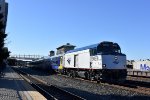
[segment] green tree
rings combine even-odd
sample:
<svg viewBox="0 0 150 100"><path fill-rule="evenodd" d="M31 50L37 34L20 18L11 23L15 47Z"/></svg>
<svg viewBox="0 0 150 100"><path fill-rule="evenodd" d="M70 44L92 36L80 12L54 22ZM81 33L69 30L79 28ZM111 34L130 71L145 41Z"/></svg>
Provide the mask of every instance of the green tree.
<svg viewBox="0 0 150 100"><path fill-rule="evenodd" d="M4 59L8 59L6 58L9 57L9 52L7 47L4 47L4 45L5 43L4 44L5 39L7 36L6 32L5 34L5 29L6 25L4 25L3 20L2 21L3 16L4 15L0 14L0 66L2 64Z"/></svg>

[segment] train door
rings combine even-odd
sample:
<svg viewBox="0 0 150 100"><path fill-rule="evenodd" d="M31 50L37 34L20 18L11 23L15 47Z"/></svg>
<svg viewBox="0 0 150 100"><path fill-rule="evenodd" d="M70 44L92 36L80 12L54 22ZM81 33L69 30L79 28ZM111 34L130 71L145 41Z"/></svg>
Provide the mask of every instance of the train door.
<svg viewBox="0 0 150 100"><path fill-rule="evenodd" d="M64 64L63 63L63 57L60 57L60 65Z"/></svg>
<svg viewBox="0 0 150 100"><path fill-rule="evenodd" d="M63 57L61 55L60 59L58 71L59 73L63 73Z"/></svg>
<svg viewBox="0 0 150 100"><path fill-rule="evenodd" d="M78 67L78 55L74 55L74 67Z"/></svg>
<svg viewBox="0 0 150 100"><path fill-rule="evenodd" d="M59 69L63 69L63 57L60 57L60 62Z"/></svg>

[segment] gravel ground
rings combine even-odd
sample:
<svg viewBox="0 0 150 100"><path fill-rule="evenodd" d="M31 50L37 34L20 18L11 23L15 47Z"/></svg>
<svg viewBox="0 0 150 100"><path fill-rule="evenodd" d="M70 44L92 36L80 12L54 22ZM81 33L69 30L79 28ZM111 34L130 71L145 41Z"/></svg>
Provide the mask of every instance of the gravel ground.
<svg viewBox="0 0 150 100"><path fill-rule="evenodd" d="M134 92L121 89L116 88L109 86L107 86L99 84L95 84L90 82L86 82L81 80L77 80L70 78L66 78L62 76L56 75L50 75L50 74L38 71L32 70L28 68L20 68L24 71L28 72L28 73L41 79L48 82L49 83L60 87L70 92L80 96L88 100L120 100L120 99L125 100L143 100L150 100L150 96Z"/></svg>

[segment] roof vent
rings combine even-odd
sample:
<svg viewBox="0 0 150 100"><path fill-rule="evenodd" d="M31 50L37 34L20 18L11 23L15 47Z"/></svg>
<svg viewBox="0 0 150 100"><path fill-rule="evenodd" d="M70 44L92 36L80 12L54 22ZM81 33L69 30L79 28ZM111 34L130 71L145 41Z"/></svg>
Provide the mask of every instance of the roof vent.
<svg viewBox="0 0 150 100"><path fill-rule="evenodd" d="M67 43L67 45L70 45L70 43Z"/></svg>

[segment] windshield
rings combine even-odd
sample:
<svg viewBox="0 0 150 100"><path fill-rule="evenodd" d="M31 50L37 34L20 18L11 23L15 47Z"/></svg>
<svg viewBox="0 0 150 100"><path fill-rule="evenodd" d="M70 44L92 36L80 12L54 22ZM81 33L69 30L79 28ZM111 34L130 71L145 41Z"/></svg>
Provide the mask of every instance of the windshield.
<svg viewBox="0 0 150 100"><path fill-rule="evenodd" d="M118 44L117 43L107 42L103 42L105 43L101 43L97 48L97 53L102 53L115 54L113 53L117 54L115 53L121 53L121 50Z"/></svg>

